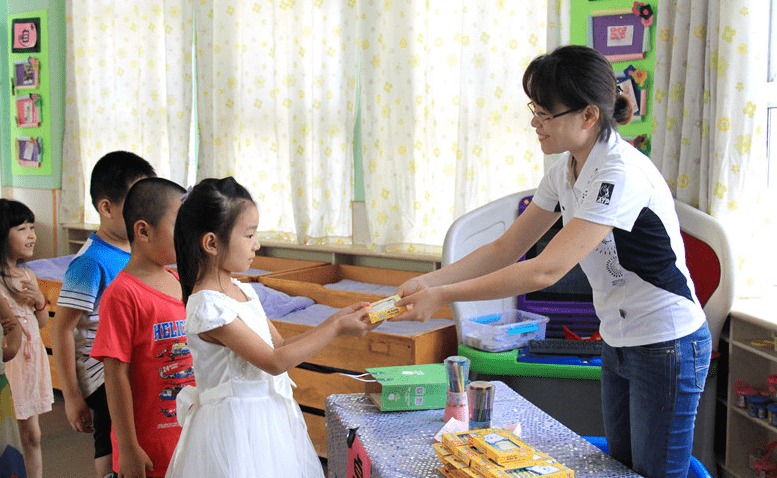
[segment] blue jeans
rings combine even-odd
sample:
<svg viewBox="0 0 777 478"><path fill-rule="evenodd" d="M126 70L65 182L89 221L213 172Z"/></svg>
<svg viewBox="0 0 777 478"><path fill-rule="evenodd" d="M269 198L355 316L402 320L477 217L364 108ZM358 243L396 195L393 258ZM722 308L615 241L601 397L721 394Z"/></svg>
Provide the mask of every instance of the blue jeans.
<svg viewBox="0 0 777 478"><path fill-rule="evenodd" d="M694 424L700 397L705 385L712 350L710 333L706 323L696 331L679 339L636 347L613 347L603 344L601 385L604 428L611 456L645 477L687 477L693 442Z"/></svg>

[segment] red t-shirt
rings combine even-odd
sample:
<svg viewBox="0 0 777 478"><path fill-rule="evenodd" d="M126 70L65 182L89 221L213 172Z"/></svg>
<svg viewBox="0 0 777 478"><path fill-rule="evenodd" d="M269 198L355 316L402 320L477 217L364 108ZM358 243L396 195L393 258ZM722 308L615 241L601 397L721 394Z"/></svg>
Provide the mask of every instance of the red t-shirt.
<svg viewBox="0 0 777 478"><path fill-rule="evenodd" d="M176 395L184 385L194 385L192 358L187 345L184 326L186 315L184 303L147 285L134 276L121 271L106 289L102 296L99 312L101 318L92 350L91 356L101 361L107 357L131 364L129 377L133 400L134 421L139 445L148 455L154 466L152 476L164 476L181 432L176 416ZM118 472L118 450L115 435L112 430L113 458L113 469Z"/></svg>

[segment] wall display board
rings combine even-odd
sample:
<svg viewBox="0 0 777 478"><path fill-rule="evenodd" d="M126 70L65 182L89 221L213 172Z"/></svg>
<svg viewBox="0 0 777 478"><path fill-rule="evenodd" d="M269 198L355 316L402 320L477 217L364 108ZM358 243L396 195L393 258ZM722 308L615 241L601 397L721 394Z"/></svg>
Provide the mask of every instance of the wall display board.
<svg viewBox="0 0 777 478"><path fill-rule="evenodd" d="M656 36L654 11L658 0L651 3L625 0L571 0L571 24L570 41L574 44L586 45L596 49L606 56L611 63L620 89L631 101L634 117L631 123L618 128L621 135L646 154L650 156L650 137L652 129L652 100L649 93L652 88L651 79L655 63L654 45Z"/></svg>
<svg viewBox="0 0 777 478"><path fill-rule="evenodd" d="M10 124L10 139L12 146L11 173L18 176L29 175L47 176L52 174L53 168L52 156L50 150L52 143L51 139L50 86L48 39L48 19L46 10L8 15L8 51L10 78L8 83L4 82L10 89L10 107L2 110L9 112L3 120Z"/></svg>

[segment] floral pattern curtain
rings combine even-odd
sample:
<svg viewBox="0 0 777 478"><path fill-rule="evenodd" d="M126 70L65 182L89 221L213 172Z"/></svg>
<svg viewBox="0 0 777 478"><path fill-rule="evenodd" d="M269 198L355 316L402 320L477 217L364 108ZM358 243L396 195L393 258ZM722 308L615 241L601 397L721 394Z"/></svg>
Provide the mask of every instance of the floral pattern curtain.
<svg viewBox="0 0 777 478"><path fill-rule="evenodd" d="M763 91L767 75L768 44L762 32L768 32L769 2L761 0L665 0L658 3L653 127L652 158L667 179L676 197L718 218L727 230L737 256L737 292L739 296L760 295L767 284L774 283L773 268L764 267L764 261L773 260L774 255L766 243L773 240L775 202L765 196L767 175L766 146L766 105Z"/></svg>
<svg viewBox="0 0 777 478"><path fill-rule="evenodd" d="M372 248L415 251L421 246L440 246L453 219L500 196L537 186L543 172L543 158L526 106L528 100L522 89L522 74L531 59L546 50L547 2L538 0L479 2L429 0L396 2L390 0L379 2L358 2L357 26L361 71L361 129L363 149L365 197Z"/></svg>
<svg viewBox="0 0 777 478"><path fill-rule="evenodd" d="M356 75L355 46L352 34L356 11L354 2L254 2L209 0L195 3L197 32L198 111L200 133L198 178L233 176L252 193L260 212L259 230L273 239L303 243L350 242L352 229L353 163L352 145Z"/></svg>
<svg viewBox="0 0 777 478"><path fill-rule="evenodd" d="M184 0L161 0L154 2L129 2L121 0L73 0L67 2L66 32L67 36L65 128L63 147L62 197L60 216L63 223L99 223L99 217L91 203L88 184L93 166L104 154L116 150L132 151L148 160L160 174L184 185L189 154L192 94L191 61L192 35L191 2Z"/></svg>

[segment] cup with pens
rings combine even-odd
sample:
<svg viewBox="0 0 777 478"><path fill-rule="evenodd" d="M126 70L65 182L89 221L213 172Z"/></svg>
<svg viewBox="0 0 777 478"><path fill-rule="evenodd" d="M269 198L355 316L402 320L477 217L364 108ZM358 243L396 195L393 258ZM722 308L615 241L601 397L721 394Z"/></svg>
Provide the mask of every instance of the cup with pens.
<svg viewBox="0 0 777 478"><path fill-rule="evenodd" d="M485 381L473 381L468 386L468 398L470 406L469 414L469 426L471 430L489 428L491 425L495 388L491 382Z"/></svg>
<svg viewBox="0 0 777 478"><path fill-rule="evenodd" d="M470 364L470 360L466 357L460 356L450 356L444 361L449 383L444 418L446 422L451 418L455 418L460 421L467 422L469 417L468 396L467 390Z"/></svg>

